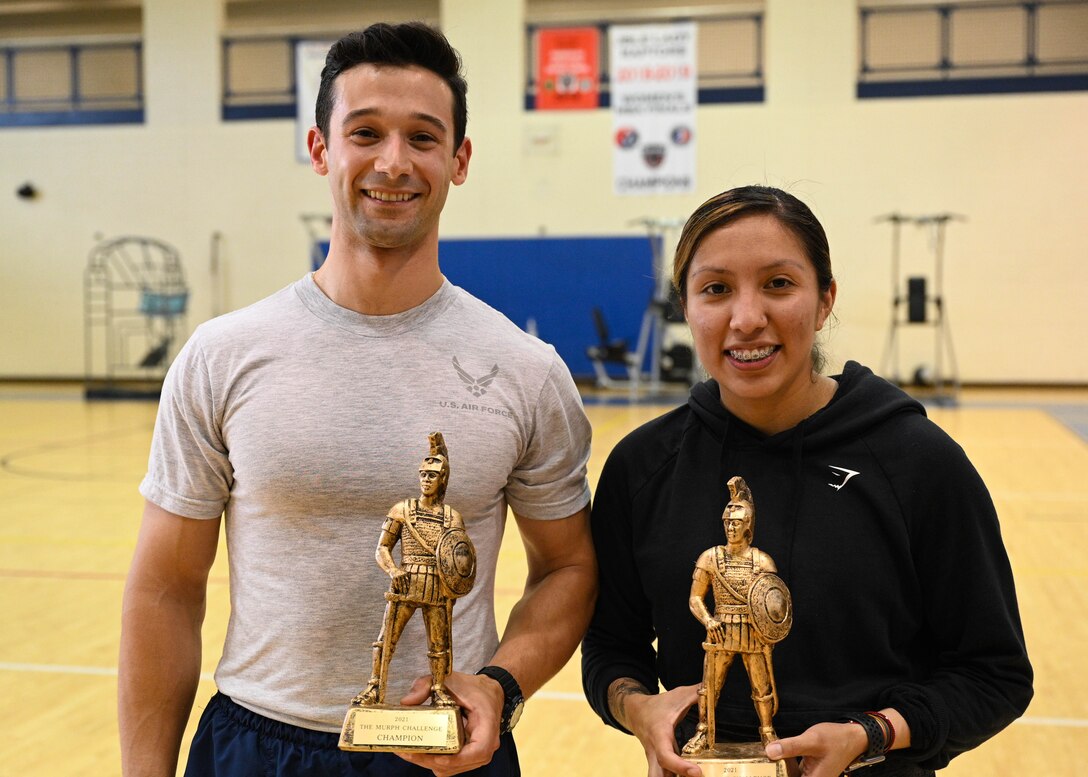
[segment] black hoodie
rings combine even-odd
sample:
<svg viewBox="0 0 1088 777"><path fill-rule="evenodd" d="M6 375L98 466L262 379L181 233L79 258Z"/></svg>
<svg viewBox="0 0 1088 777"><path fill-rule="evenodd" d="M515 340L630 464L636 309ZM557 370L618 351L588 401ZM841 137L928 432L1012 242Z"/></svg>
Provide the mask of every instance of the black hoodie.
<svg viewBox="0 0 1088 777"><path fill-rule="evenodd" d="M609 455L596 490L591 521L600 567L600 595L582 648L583 684L590 703L606 722L621 729L608 710L607 687L618 677L632 677L652 690L701 682L705 630L687 609L692 572L700 552L725 542L721 516L729 497L726 482L736 474L746 479L755 500L754 546L771 555L794 600L793 631L772 652L780 708L774 722L780 736L795 736L817 722L838 720L843 713L895 707L910 725L912 746L888 758L909 759L931 770L989 738L1022 714L1032 696L1032 672L1026 653L1010 567L990 494L960 447L927 418L920 404L861 365L849 362L831 403L790 430L768 437L724 410L714 380L693 387L688 403L630 433ZM718 705L719 737L727 741L753 740L758 725L745 672L737 660L729 674ZM682 737L694 730L694 709L681 727Z"/></svg>

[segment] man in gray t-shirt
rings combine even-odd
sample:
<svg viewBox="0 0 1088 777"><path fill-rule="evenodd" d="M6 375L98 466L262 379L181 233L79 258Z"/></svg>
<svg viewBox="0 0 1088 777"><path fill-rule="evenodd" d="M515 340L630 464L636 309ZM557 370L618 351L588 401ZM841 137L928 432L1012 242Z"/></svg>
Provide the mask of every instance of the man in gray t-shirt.
<svg viewBox="0 0 1088 777"><path fill-rule="evenodd" d="M173 775L199 677L200 635L209 572L223 526L230 560L231 617L216 680L219 692L205 712L190 752L188 774L219 775L224 751L248 759L280 758L282 775L294 774L290 762L342 764L344 758L375 758L353 773L396 774L418 767L440 773L511 774L518 767L509 735L523 698L531 695L569 659L588 621L597 578L587 519L589 426L569 373L555 351L443 278L438 263L438 224L449 186L465 181L471 154L459 58L440 33L422 24L378 25L345 37L330 48L309 140L312 168L329 180L334 207L328 258L320 269L263 301L201 325L171 367L163 391L147 475L141 486L146 508L124 599L119 705L124 774ZM374 548L390 506L412 490L420 438L440 429L458 468L448 498L460 513L479 555L476 583L454 612L455 664L445 686L466 711L468 740L458 755L384 755L339 753L334 746L347 704L369 677L372 642L380 627L389 574L374 563ZM495 569L508 507L513 514L528 554L528 580L500 641L494 622ZM425 629L415 618L404 630L389 701L422 704L431 689ZM230 725L260 732L260 746L248 755L242 738L221 742Z"/></svg>

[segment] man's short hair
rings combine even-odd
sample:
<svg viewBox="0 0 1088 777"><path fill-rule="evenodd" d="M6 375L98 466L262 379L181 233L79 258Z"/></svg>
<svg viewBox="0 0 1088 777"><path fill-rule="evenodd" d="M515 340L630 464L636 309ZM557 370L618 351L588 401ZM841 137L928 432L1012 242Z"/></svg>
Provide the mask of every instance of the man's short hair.
<svg viewBox="0 0 1088 777"><path fill-rule="evenodd" d="M467 119L467 83L462 72L462 62L459 54L439 30L422 22L409 22L400 24L377 23L361 31L349 33L330 47L322 73L315 109L316 124L325 139L329 137L331 115L335 104L335 81L344 72L358 65L366 64L405 67L417 66L433 72L446 82L453 94L454 153L459 149L466 133Z"/></svg>

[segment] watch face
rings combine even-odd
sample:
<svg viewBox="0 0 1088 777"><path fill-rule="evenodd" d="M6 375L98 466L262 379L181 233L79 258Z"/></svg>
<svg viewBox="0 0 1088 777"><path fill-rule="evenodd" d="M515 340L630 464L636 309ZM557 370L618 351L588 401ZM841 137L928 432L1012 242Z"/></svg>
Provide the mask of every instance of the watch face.
<svg viewBox="0 0 1088 777"><path fill-rule="evenodd" d="M508 731L513 729L518 722L522 714L524 707L524 700L519 700L511 709L508 722L506 728Z"/></svg>

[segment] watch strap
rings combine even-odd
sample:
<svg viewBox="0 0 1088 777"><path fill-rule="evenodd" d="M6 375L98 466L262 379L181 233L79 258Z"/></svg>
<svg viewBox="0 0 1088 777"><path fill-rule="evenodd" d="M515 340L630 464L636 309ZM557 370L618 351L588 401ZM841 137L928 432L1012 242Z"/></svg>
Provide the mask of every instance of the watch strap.
<svg viewBox="0 0 1088 777"><path fill-rule="evenodd" d="M504 703L500 725L500 733L508 733L516 723L516 719L511 720L515 710L524 703L524 697L519 685L511 673L501 667L493 665L489 665L481 668L476 674L487 676L499 683L503 691L504 697Z"/></svg>
<svg viewBox="0 0 1088 777"><path fill-rule="evenodd" d="M885 761L885 754L890 746L889 737L881 722L870 713L862 714L847 714L838 722L843 723L855 723L861 726L867 737L868 743L866 751L847 767L844 773Z"/></svg>

